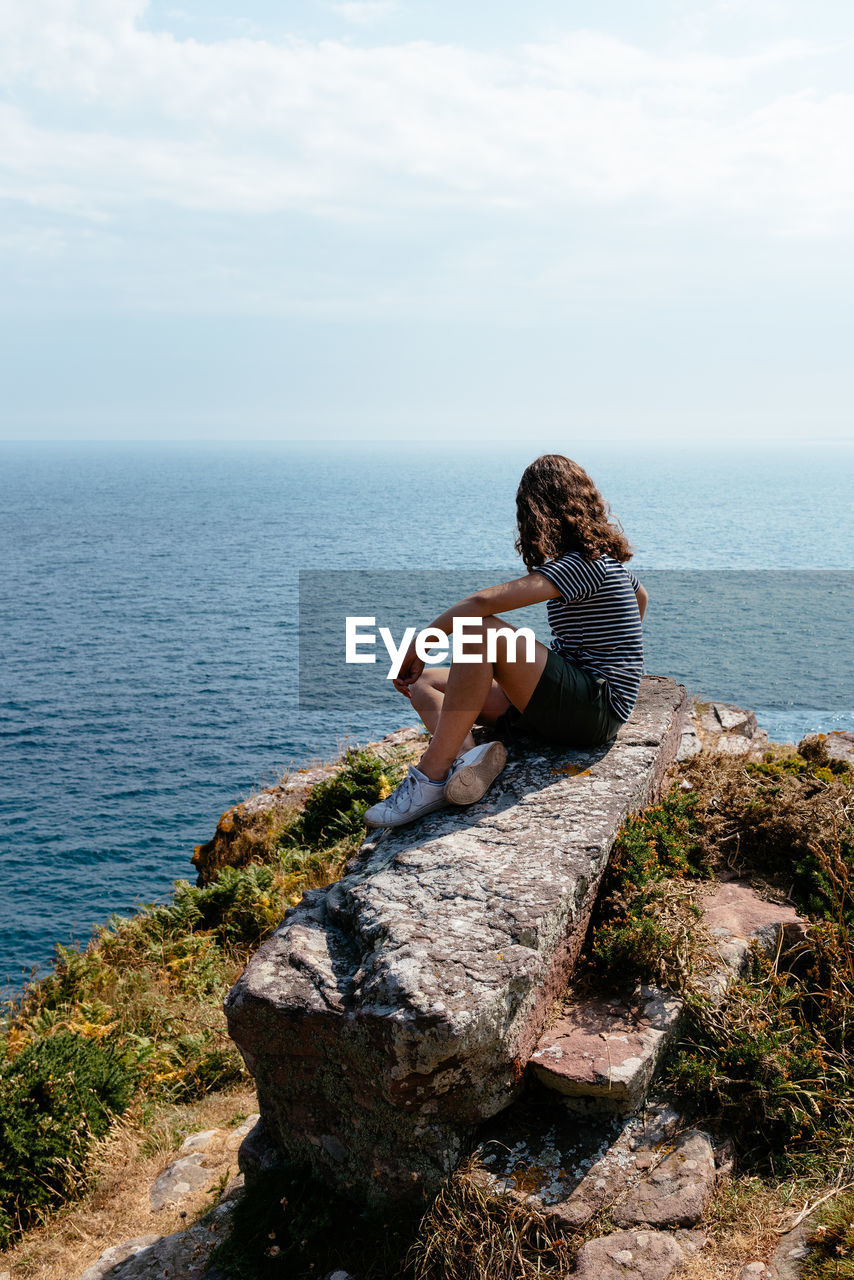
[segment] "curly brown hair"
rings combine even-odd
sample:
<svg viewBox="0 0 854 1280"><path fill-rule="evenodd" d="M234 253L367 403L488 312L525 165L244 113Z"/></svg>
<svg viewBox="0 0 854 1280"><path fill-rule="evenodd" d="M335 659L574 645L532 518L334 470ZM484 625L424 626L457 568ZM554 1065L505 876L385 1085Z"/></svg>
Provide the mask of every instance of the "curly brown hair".
<svg viewBox="0 0 854 1280"><path fill-rule="evenodd" d="M549 560L575 551L592 561L604 553L623 563L631 558L632 550L618 521L609 517L609 509L589 475L580 465L561 455L547 454L538 458L527 467L521 479L516 496L518 534L515 546L529 572Z"/></svg>

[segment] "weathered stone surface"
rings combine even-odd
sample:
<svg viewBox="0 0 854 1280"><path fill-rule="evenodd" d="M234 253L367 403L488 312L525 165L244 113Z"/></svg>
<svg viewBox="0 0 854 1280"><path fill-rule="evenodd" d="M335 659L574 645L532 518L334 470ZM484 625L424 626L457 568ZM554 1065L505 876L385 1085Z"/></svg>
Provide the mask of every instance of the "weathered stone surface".
<svg viewBox="0 0 854 1280"><path fill-rule="evenodd" d="M634 1168L631 1158L632 1142L644 1126L638 1118L591 1117L570 1111L559 1098L529 1094L488 1123L481 1133L478 1151L481 1161L480 1177L486 1190L512 1196L570 1229L585 1224L606 1203L609 1194L616 1195L623 1189L625 1171ZM587 1176L609 1156L615 1179ZM662 1133L676 1125L676 1115L668 1111Z"/></svg>
<svg viewBox="0 0 854 1280"><path fill-rule="evenodd" d="M178 1158L205 1153L204 1165L217 1166L220 1172L223 1161L237 1151L243 1141L254 1128L260 1117L258 1112L249 1115L238 1125L232 1128L220 1128L197 1132L189 1135L184 1141L178 1152Z"/></svg>
<svg viewBox="0 0 854 1280"><path fill-rule="evenodd" d="M763 731L758 731L752 737L736 734L721 734L711 745L711 749L715 754L722 755L743 756L756 751L760 747L764 747L767 743L767 734Z"/></svg>
<svg viewBox="0 0 854 1280"><path fill-rule="evenodd" d="M711 703L699 717L699 726L705 734L732 734L751 739L757 731L757 721L754 712L728 704Z"/></svg>
<svg viewBox="0 0 854 1280"><path fill-rule="evenodd" d="M726 967L736 973L741 972L751 943L756 942L768 952L776 947L781 929L785 931L805 927L806 923L792 907L762 899L751 887L743 882L732 881L717 884L703 895L698 904L702 912L703 925L714 941L716 952Z"/></svg>
<svg viewBox="0 0 854 1280"><path fill-rule="evenodd" d="M489 1189L516 1197L567 1229L581 1228L604 1209L620 1227L642 1223L663 1227L690 1227L701 1221L717 1175L713 1149L708 1135L698 1130L679 1131L679 1115L666 1104L650 1104L644 1115L621 1120L580 1116L556 1100L550 1105L524 1101L491 1123L480 1146L484 1183Z"/></svg>
<svg viewBox="0 0 854 1280"><path fill-rule="evenodd" d="M179 1156L206 1151L211 1145L215 1143L220 1134L220 1130L216 1129L197 1132L188 1136L184 1141L179 1151Z"/></svg>
<svg viewBox="0 0 854 1280"><path fill-rule="evenodd" d="M96 1262L88 1268L79 1276L79 1280L105 1280L119 1264L135 1257L163 1237L155 1235L147 1235L127 1240L104 1251Z"/></svg>
<svg viewBox="0 0 854 1280"><path fill-rule="evenodd" d="M265 1174L281 1168L283 1163L283 1152L274 1145L266 1130L263 1121L259 1119L243 1140L238 1149L238 1165L247 1182L250 1186Z"/></svg>
<svg viewBox="0 0 854 1280"><path fill-rule="evenodd" d="M692 702L689 719L686 724L678 756L680 761L692 758L702 750L719 755L748 755L759 756L769 740L767 732L758 728L755 713L729 704Z"/></svg>
<svg viewBox="0 0 854 1280"><path fill-rule="evenodd" d="M685 704L685 690L666 678L645 677L635 712L614 743L589 753L533 746L515 749L507 768L480 803L465 810L441 811L407 828L381 833L363 846L340 882L325 890L308 893L253 959L225 1002L230 1030L255 1078L265 1130L279 1149L308 1162L338 1185L371 1199L412 1196L433 1188L456 1162L471 1128L512 1101L553 999L565 984L582 941L600 876L623 818L655 796L680 740Z"/></svg>
<svg viewBox="0 0 854 1280"><path fill-rule="evenodd" d="M678 1115L666 1104L650 1104L644 1116L620 1120L579 1116L556 1101L550 1105L523 1103L491 1122L480 1148L483 1183L488 1189L514 1197L569 1230L582 1228L604 1210L619 1227L643 1225L685 1229L700 1224L720 1173L709 1135L694 1128L680 1132ZM685 1232L683 1242L694 1240L696 1236Z"/></svg>
<svg viewBox="0 0 854 1280"><path fill-rule="evenodd" d="M654 1226L693 1226L701 1221L714 1189L716 1174L714 1150L709 1136L701 1131L690 1130L676 1138L673 1150L661 1158L622 1201L615 1205L612 1215L616 1225L628 1227L639 1224Z"/></svg>
<svg viewBox="0 0 854 1280"><path fill-rule="evenodd" d="M679 763L693 758L701 752L702 744L694 722L690 721L683 730L676 758Z"/></svg>
<svg viewBox="0 0 854 1280"><path fill-rule="evenodd" d="M683 1266L684 1253L672 1235L661 1231L618 1231L590 1241L583 1245L577 1254L574 1271L570 1274L577 1280L667 1280Z"/></svg>
<svg viewBox="0 0 854 1280"><path fill-rule="evenodd" d="M629 1113L641 1104L665 1049L679 1029L683 1008L681 1000L661 988L641 986L629 999L585 999L566 1006L558 1019L544 1032L530 1061L530 1069L544 1085L565 1095L575 1106ZM721 963L705 982L710 991L721 994L744 966L751 941L770 951L775 948L781 931L806 927L792 907L763 900L750 886L740 881L710 885L698 894L697 904L702 914L698 933L702 932Z"/></svg>
<svg viewBox="0 0 854 1280"><path fill-rule="evenodd" d="M765 1263L760 1261L744 1264L739 1274L738 1280L762 1280L770 1274Z"/></svg>
<svg viewBox="0 0 854 1280"><path fill-rule="evenodd" d="M170 1205L179 1205L196 1191L211 1186L219 1179L220 1170L203 1166L204 1152L197 1151L183 1156L169 1164L151 1186L149 1196L152 1210L156 1212Z"/></svg>
<svg viewBox="0 0 854 1280"><path fill-rule="evenodd" d="M598 1107L624 1113L635 1111L643 1100L663 1051L675 1030L683 1009L682 1000L656 987L642 986L630 998L587 999L570 1008L543 1034L530 1061L532 1071L547 1086L578 1100L593 1100Z"/></svg>
<svg viewBox="0 0 854 1280"><path fill-rule="evenodd" d="M775 1280L798 1280L802 1273L804 1264L810 1252L808 1242L815 1226L813 1216L809 1216L796 1227L782 1236L768 1268L769 1275Z"/></svg>
<svg viewBox="0 0 854 1280"><path fill-rule="evenodd" d="M187 1229L167 1236L141 1238L106 1251L96 1263L80 1276L78 1280L201 1280L206 1276L211 1280L208 1270L208 1265L215 1247L228 1236L235 1202L233 1196L225 1199L196 1223ZM121 1250L133 1245L133 1251L120 1257Z"/></svg>
<svg viewBox="0 0 854 1280"><path fill-rule="evenodd" d="M243 1142L252 1131L260 1119L260 1114L256 1112L247 1116L245 1120L238 1126L226 1133L223 1146L225 1151L230 1153L238 1151Z"/></svg>

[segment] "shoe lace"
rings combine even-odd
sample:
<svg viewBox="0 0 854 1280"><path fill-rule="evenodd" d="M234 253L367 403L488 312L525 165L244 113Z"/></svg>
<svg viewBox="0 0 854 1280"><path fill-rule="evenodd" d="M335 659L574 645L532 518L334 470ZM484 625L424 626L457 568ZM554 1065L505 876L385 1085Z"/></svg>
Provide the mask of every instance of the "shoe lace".
<svg viewBox="0 0 854 1280"><path fill-rule="evenodd" d="M417 780L410 771L388 798L388 802L392 808L401 813L408 812L412 805L413 795Z"/></svg>

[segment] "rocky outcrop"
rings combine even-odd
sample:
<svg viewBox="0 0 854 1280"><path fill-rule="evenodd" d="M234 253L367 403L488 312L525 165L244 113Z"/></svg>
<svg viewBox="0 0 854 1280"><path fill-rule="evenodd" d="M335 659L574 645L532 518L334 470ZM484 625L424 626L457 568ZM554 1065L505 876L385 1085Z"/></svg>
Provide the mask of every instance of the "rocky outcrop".
<svg viewBox="0 0 854 1280"><path fill-rule="evenodd" d="M708 1134L697 1129L681 1129L678 1114L665 1103L649 1102L642 1115L618 1119L580 1116L561 1099L535 1095L492 1121L479 1146L483 1166L479 1176L487 1190L511 1195L566 1230L582 1229L598 1215L605 1214L620 1228L643 1224L660 1228L690 1228L701 1222L718 1177L717 1157Z"/></svg>
<svg viewBox="0 0 854 1280"><path fill-rule="evenodd" d="M330 778L341 768L341 761L331 764L308 767L291 772L277 785L255 793L223 813L210 840L195 847L192 861L198 872L197 883L206 886L224 866L240 867L258 859L265 861L285 827L313 786ZM400 761L418 757L424 738L423 731L413 728L404 728L386 736L380 742L369 744L369 749L382 759Z"/></svg>
<svg viewBox="0 0 854 1280"><path fill-rule="evenodd" d="M798 745L798 750L801 755L818 763L838 762L854 770L854 732L836 730L828 733L819 733L806 735Z"/></svg>
<svg viewBox="0 0 854 1280"><path fill-rule="evenodd" d="M692 698L678 752L679 762L690 759L704 750L715 755L760 756L768 744L768 733L758 728L755 713L731 704L715 702L707 703Z"/></svg>
<svg viewBox="0 0 854 1280"><path fill-rule="evenodd" d="M234 1207L240 1188L236 1187L225 1194L220 1203L187 1229L164 1236L146 1236L126 1241L105 1251L98 1260L80 1276L80 1280L180 1280L225 1280L210 1270L211 1257L217 1245L229 1237Z"/></svg>
<svg viewBox="0 0 854 1280"><path fill-rule="evenodd" d="M140 1235L111 1245L79 1276L78 1280L184 1280L224 1280L209 1269L213 1250L230 1235L234 1209L242 1192L243 1178L233 1173L238 1147L259 1120L258 1113L253 1113L235 1127L204 1130L188 1136L176 1154L149 1186L148 1197L152 1224L163 1223L164 1211L173 1210L172 1221L178 1216L188 1224L180 1230ZM217 1197L217 1204L211 1209L211 1196Z"/></svg>
<svg viewBox="0 0 854 1280"><path fill-rule="evenodd" d="M656 1231L626 1231L614 1233L588 1241L578 1252L575 1267L569 1279L580 1280L668 1280L682 1269L686 1258L693 1250L689 1241L684 1249L673 1235Z"/></svg>
<svg viewBox="0 0 854 1280"><path fill-rule="evenodd" d="M555 995L565 986L583 939L601 875L624 817L656 796L680 741L686 702L685 690L669 679L645 677L634 714L611 745L587 753L528 744L512 753L507 769L479 805L434 814L411 827L378 835L364 845L337 885L307 894L257 953L225 1002L229 1028L256 1080L264 1134L275 1149L306 1163L334 1184L371 1201L413 1198L432 1191L454 1166L475 1126L513 1101Z"/></svg>
<svg viewBox="0 0 854 1280"><path fill-rule="evenodd" d="M684 1004L673 992L645 984L626 997L567 999L564 1008L544 1032L531 1059L530 1068L542 1083L565 1096L573 1105L588 1110L608 1110L628 1114L640 1107L664 1052L680 1028ZM721 994L744 966L751 942L772 953L781 935L807 927L792 907L762 899L751 886L741 882L697 885L697 944L705 948L709 968L702 985L712 993Z"/></svg>
<svg viewBox="0 0 854 1280"><path fill-rule="evenodd" d="M584 1110L607 1110L630 1115L642 1102L663 1052L676 1030L683 1010L683 1002L671 993L655 987L641 986L628 997L588 997L567 1005L542 1036L530 1061L530 1068L543 1084L572 1100L573 1104Z"/></svg>

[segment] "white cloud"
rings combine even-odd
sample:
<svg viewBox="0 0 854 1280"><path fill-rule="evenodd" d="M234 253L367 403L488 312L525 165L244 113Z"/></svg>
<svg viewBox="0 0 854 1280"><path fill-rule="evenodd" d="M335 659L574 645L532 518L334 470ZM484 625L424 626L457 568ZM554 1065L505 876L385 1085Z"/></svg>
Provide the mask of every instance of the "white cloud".
<svg viewBox="0 0 854 1280"><path fill-rule="evenodd" d="M448 203L469 208L553 209L636 203L657 216L717 215L758 218L777 231L825 233L841 228L854 210L854 93L821 90L822 51L792 40L746 56L655 53L594 32L578 31L551 45L525 45L510 56L427 42L355 48L347 43L234 39L204 43L142 28L143 0L13 0L0 12L0 82L11 100L0 115L0 189L9 197L47 208L104 216L140 201L225 213L294 210L346 217Z"/></svg>

